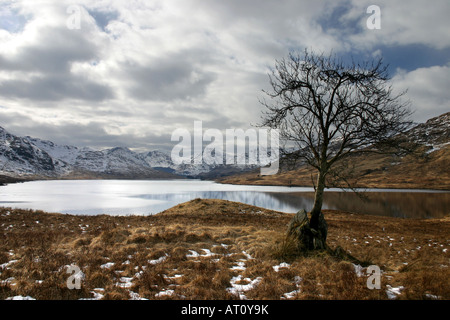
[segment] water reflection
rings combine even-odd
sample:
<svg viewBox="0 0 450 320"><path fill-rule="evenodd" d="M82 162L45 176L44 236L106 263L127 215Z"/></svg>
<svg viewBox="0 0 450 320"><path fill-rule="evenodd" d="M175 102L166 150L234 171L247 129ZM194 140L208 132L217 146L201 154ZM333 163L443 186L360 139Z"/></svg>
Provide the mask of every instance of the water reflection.
<svg viewBox="0 0 450 320"><path fill-rule="evenodd" d="M356 194L348 192L330 192L325 195L326 206L331 209L338 209L353 212L365 213L370 214L406 218L441 218L450 214L450 193L427 193L415 192L411 193L405 192L368 192L363 194L367 199L361 199Z"/></svg>
<svg viewBox="0 0 450 320"><path fill-rule="evenodd" d="M105 213L115 215L139 214L143 215L154 214L184 202L197 198L220 199L235 201L288 213L294 213L301 209L311 210L314 196L312 188L299 188L260 186L239 186L219 184L209 181L189 180L173 181L89 180L78 180L74 181L38 181L9 185L0 187L0 206L41 210L55 212L92 215ZM342 192L337 190L326 190L324 198L323 209L334 209L367 214L408 218L423 218L442 217L450 213L450 192L436 192L412 190L379 190L363 193L368 199L364 200L351 192Z"/></svg>
<svg viewBox="0 0 450 320"><path fill-rule="evenodd" d="M330 191L325 193L323 208L339 210L383 216L388 216L406 218L440 218L449 214L450 202L450 193L412 192L366 192L359 194L351 192L344 192ZM314 192L289 193L244 191L210 191L200 192L196 192L169 194L151 194L137 195L136 197L152 200L162 200L174 205L179 203L184 202L197 198L220 199L240 202L265 208L289 213L293 213L301 209L312 210L314 199Z"/></svg>
<svg viewBox="0 0 450 320"><path fill-rule="evenodd" d="M310 201L306 201L301 197L291 195L296 201L287 202L277 198L276 193L274 194L268 192L248 191L196 191L198 192L180 193L154 194L148 194L138 195L135 197L151 200L162 200L173 205L192 200L196 198L211 199L219 199L239 202L274 210L290 213L298 211L299 205L310 205Z"/></svg>

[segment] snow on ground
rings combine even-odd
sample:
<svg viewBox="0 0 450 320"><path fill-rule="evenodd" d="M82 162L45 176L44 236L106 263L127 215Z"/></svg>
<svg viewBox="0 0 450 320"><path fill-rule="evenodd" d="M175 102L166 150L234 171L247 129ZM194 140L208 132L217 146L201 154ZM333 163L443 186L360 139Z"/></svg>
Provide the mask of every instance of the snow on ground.
<svg viewBox="0 0 450 320"><path fill-rule="evenodd" d="M168 289L166 290L160 291L159 293L155 294L155 297L159 297L170 296L174 295L174 290Z"/></svg>
<svg viewBox="0 0 450 320"><path fill-rule="evenodd" d="M6 300L37 300L29 296L25 296L17 295L19 296L15 296L6 298Z"/></svg>
<svg viewBox="0 0 450 320"><path fill-rule="evenodd" d="M100 266L102 269L108 269L115 265L115 263L113 262L110 262L106 263Z"/></svg>
<svg viewBox="0 0 450 320"><path fill-rule="evenodd" d="M127 289L132 287L133 283L132 284L133 277L120 277L119 280L120 281L116 283L116 286L123 288L127 288Z"/></svg>
<svg viewBox="0 0 450 320"><path fill-rule="evenodd" d="M246 263L242 261L238 261L236 266L231 267L230 270L241 271L245 271L246 269L245 264Z"/></svg>
<svg viewBox="0 0 450 320"><path fill-rule="evenodd" d="M193 250L189 250L190 254L187 254L186 257L189 258L207 257L210 257L215 255L217 254L213 253L208 249L202 248L204 249L200 249L205 253L203 254L199 254L197 251Z"/></svg>
<svg viewBox="0 0 450 320"><path fill-rule="evenodd" d="M227 288L226 290L232 294L239 296L240 300L245 300L247 299L245 295L244 296L244 292L254 289L261 281L263 277L258 277L252 280L253 279L247 278L243 278L242 275L240 275L233 277L230 281L231 287ZM237 284L241 282L243 281L248 282L245 284Z"/></svg>
<svg viewBox="0 0 450 320"><path fill-rule="evenodd" d="M295 286L296 284L297 289L287 293L284 293L282 297L281 298L282 300L289 299L293 299L301 292L300 285L300 284L303 280L301 277L297 276L295 276L294 280Z"/></svg>
<svg viewBox="0 0 450 320"><path fill-rule="evenodd" d="M389 285L386 285L387 291L386 289L386 293L388 297L388 299L392 300L397 299L398 295L400 295L402 290L405 288L403 286L397 287L393 287Z"/></svg>
<svg viewBox="0 0 450 320"><path fill-rule="evenodd" d="M153 260L148 260L148 264L149 263L153 265L158 264L166 260L168 256L168 254L164 254L166 255L160 257L160 258Z"/></svg>
<svg viewBox="0 0 450 320"><path fill-rule="evenodd" d="M359 277L363 276L363 267L360 265L358 265L352 264L354 268L355 274L356 272L357 277Z"/></svg>
<svg viewBox="0 0 450 320"><path fill-rule="evenodd" d="M287 263L283 262L281 264L271 267L273 268L275 272L279 272L281 268L288 268L291 266Z"/></svg>
<svg viewBox="0 0 450 320"><path fill-rule="evenodd" d="M208 248L203 248L198 251L190 250L186 257L191 258L225 256L239 255L243 254L246 258L236 259L230 269L237 274L230 279L230 287L226 288L226 291L238 297L242 300L248 300L245 293L257 287L263 279L262 277L257 277L253 279L244 276L240 274L246 270L246 264L249 260L254 259L251 255L244 251L225 254L212 253ZM134 279L138 279L144 271L140 271L131 277L119 276L124 271L115 271L118 276L115 286L128 290L131 299L134 300L142 299L138 293L131 291ZM284 300L289 299L295 299L301 291L300 283L304 280L299 276L295 276L293 283L297 289L284 293L280 298ZM404 289L404 286L394 287L387 285L385 291L389 300L397 299ZM176 295L176 290L165 288L155 294L155 298L168 297L172 297ZM93 297L88 300L99 300L104 298L105 289L101 288L96 288L91 291ZM271 266L275 272L279 272L284 269L288 269L292 266L287 262L282 262L277 265ZM155 265L163 262L170 256L166 253L157 259L147 261L149 265ZM364 268L360 265L353 264L355 274L359 277L365 276ZM34 298L27 296L14 296L6 299L11 300L34 300ZM0 271L7 269L12 264L18 260L12 260L6 263L0 264ZM166 280L173 280L178 279L184 276L183 274L175 274L171 276L163 275ZM117 264L114 262L107 262L99 267L105 269L109 269ZM13 277L0 281L0 284L11 284L15 279ZM429 299L440 299L439 296L430 295L426 297ZM388 236L383 241L394 241L396 240ZM134 268L144 270L149 266L141 266ZM127 260L121 265L129 265L131 260ZM228 248L228 245L220 244L224 248ZM213 259L210 261L218 261L218 259ZM12 251L9 255L15 255ZM70 267L67 264L64 268ZM82 273L81 277L85 276Z"/></svg>
<svg viewBox="0 0 450 320"><path fill-rule="evenodd" d="M9 260L11 261L1 264L0 265L0 270L10 269L9 268L9 266L14 263L18 261L19 260Z"/></svg>
<svg viewBox="0 0 450 320"><path fill-rule="evenodd" d="M189 250L190 254L187 254L186 257L189 258L194 258L199 257L199 255L196 251L192 250Z"/></svg>

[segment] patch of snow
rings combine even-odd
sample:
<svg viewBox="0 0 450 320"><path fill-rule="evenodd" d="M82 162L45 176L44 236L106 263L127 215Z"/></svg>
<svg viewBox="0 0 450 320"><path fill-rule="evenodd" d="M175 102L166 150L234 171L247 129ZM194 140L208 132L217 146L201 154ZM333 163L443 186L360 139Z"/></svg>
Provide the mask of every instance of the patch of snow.
<svg viewBox="0 0 450 320"><path fill-rule="evenodd" d="M15 296L6 298L6 300L36 300L36 299L29 296L25 296L17 295L19 296Z"/></svg>
<svg viewBox="0 0 450 320"><path fill-rule="evenodd" d="M387 288L386 293L388 297L388 299L392 300L397 299L398 295L400 295L402 290L404 290L404 288L403 286L397 287L391 287L390 285L386 285Z"/></svg>
<svg viewBox="0 0 450 320"><path fill-rule="evenodd" d="M115 265L115 263L111 262L107 262L109 263L106 263L100 266L102 269L108 269Z"/></svg>
<svg viewBox="0 0 450 320"><path fill-rule="evenodd" d="M295 276L294 279L294 284L296 285L297 289L287 293L283 294L284 295L280 298L283 299L292 299L296 297L301 291L300 288L300 283L304 280L299 276Z"/></svg>
<svg viewBox="0 0 450 320"><path fill-rule="evenodd" d="M93 296L92 298L82 298L78 300L100 300L104 298L104 296L101 292L104 292L104 289L102 288L96 288L92 291L90 292L94 295ZM99 292L96 291L101 291Z"/></svg>
<svg viewBox="0 0 450 320"><path fill-rule="evenodd" d="M203 249L201 250L205 252L205 254L199 256L204 257L209 257L215 255L215 253L213 253L208 249Z"/></svg>
<svg viewBox="0 0 450 320"><path fill-rule="evenodd" d="M171 296L174 294L174 290L168 289L169 290L164 290L156 294L155 293L155 297Z"/></svg>
<svg viewBox="0 0 450 320"><path fill-rule="evenodd" d="M283 294L282 299L292 299L296 297L299 292L300 294L300 289L296 289L298 290L294 290L290 292L286 293Z"/></svg>
<svg viewBox="0 0 450 320"><path fill-rule="evenodd" d="M95 300L99 300L103 299L104 295L100 293L93 291L90 292L94 295L93 299Z"/></svg>
<svg viewBox="0 0 450 320"><path fill-rule="evenodd" d="M430 294L425 294L425 297L432 300L440 300L441 298L442 297Z"/></svg>
<svg viewBox="0 0 450 320"><path fill-rule="evenodd" d="M169 254L165 254L165 255L157 259L153 260L148 260L148 264L149 263L153 265L161 263L167 259L168 255Z"/></svg>
<svg viewBox="0 0 450 320"><path fill-rule="evenodd" d="M116 286L123 288L128 288L132 287L133 283L132 284L133 277L122 277L118 280L121 282L116 283Z"/></svg>
<svg viewBox="0 0 450 320"><path fill-rule="evenodd" d="M281 264L274 266L273 267L273 268L275 272L279 272L280 268L288 268L291 266L287 263L283 262Z"/></svg>
<svg viewBox="0 0 450 320"><path fill-rule="evenodd" d="M253 258L251 255L244 251L241 252L246 256L248 260L252 260Z"/></svg>
<svg viewBox="0 0 450 320"><path fill-rule="evenodd" d="M166 279L171 279L169 280L177 279L182 277L184 276L180 274L176 274L173 276L169 276L171 277L164 275L165 280Z"/></svg>
<svg viewBox="0 0 450 320"><path fill-rule="evenodd" d="M364 276L363 275L363 271L362 273L363 267L361 265L357 265L353 264L354 269L357 276L358 277Z"/></svg>
<svg viewBox="0 0 450 320"><path fill-rule="evenodd" d="M192 253L186 255L187 258L194 258L199 257L199 255L196 251L192 250L188 250Z"/></svg>
<svg viewBox="0 0 450 320"><path fill-rule="evenodd" d="M137 293L132 291L129 291L130 299L131 300L148 300L148 299L140 297L141 296Z"/></svg>
<svg viewBox="0 0 450 320"><path fill-rule="evenodd" d="M234 266L229 269L231 270L235 270L242 271L246 270L245 263L246 262L239 261L238 263L237 261L237 266Z"/></svg>
<svg viewBox="0 0 450 320"><path fill-rule="evenodd" d="M0 280L0 285L6 285L11 284L11 281L12 283L15 279L14 277L10 277L4 280Z"/></svg>
<svg viewBox="0 0 450 320"><path fill-rule="evenodd" d="M238 276L232 278L230 281L232 287L227 288L226 290L232 294L239 296L241 300L245 300L246 298L243 292L246 292L255 288L261 282L262 278L263 277L256 277L258 278L252 280L249 278L245 278L243 279L242 275L238 275ZM244 281L242 280L249 282L246 284L238 284L238 282Z"/></svg>
<svg viewBox="0 0 450 320"><path fill-rule="evenodd" d="M1 264L0 263L0 268L1 270L8 269L9 266L14 263L18 261L19 260L9 260L11 261Z"/></svg>
<svg viewBox="0 0 450 320"><path fill-rule="evenodd" d="M426 150L426 154L429 154L433 152L441 150L445 146L450 144L450 142L445 142L447 143L432 145L434 144L428 144L426 145L431 147L431 149L427 151Z"/></svg>

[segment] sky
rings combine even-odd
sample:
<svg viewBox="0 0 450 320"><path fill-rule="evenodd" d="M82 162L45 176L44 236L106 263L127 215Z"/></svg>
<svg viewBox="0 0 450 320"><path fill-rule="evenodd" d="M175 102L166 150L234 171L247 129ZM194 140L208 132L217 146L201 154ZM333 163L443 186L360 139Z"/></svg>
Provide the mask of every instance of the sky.
<svg viewBox="0 0 450 320"><path fill-rule="evenodd" d="M363 60L381 58L388 64L393 86L398 92L408 89L406 97L414 110L413 121L420 122L450 111L450 7L449 0L413 0L409 1L381 0L308 1L304 0L192 0L118 1L114 0L78 1L0 0L0 125L13 134L37 137L58 143L99 149L120 146L139 151L170 148L176 143L171 141L171 133L180 127L193 131L194 121L203 121L203 127L223 130L235 128L247 129L260 122L264 108L259 101L264 95L262 89L269 89L268 75L276 60L286 57L291 51L308 49ZM366 11L371 4L379 7L379 29L368 28L368 19L373 26L374 11Z"/></svg>

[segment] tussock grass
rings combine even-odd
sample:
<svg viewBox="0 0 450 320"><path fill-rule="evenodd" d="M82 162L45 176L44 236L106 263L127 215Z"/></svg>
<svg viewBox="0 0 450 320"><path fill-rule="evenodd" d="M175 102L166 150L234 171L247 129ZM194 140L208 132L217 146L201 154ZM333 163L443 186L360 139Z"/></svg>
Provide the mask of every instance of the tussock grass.
<svg viewBox="0 0 450 320"><path fill-rule="evenodd" d="M152 216L75 216L5 208L0 208L0 299L21 295L41 299L80 299L84 298L123 299L141 298L158 299L387 299L387 287L404 287L397 299L450 299L449 276L450 219L409 220L362 215L328 210L324 212L329 226L328 245L333 249L339 247L360 261L366 261L379 266L382 270L381 289L368 290L365 265L357 266L354 262L325 253L304 256L298 252L294 243L285 237L285 232L292 215L272 211L229 201L196 199ZM78 265L84 275L80 289L67 289L67 265Z"/></svg>

